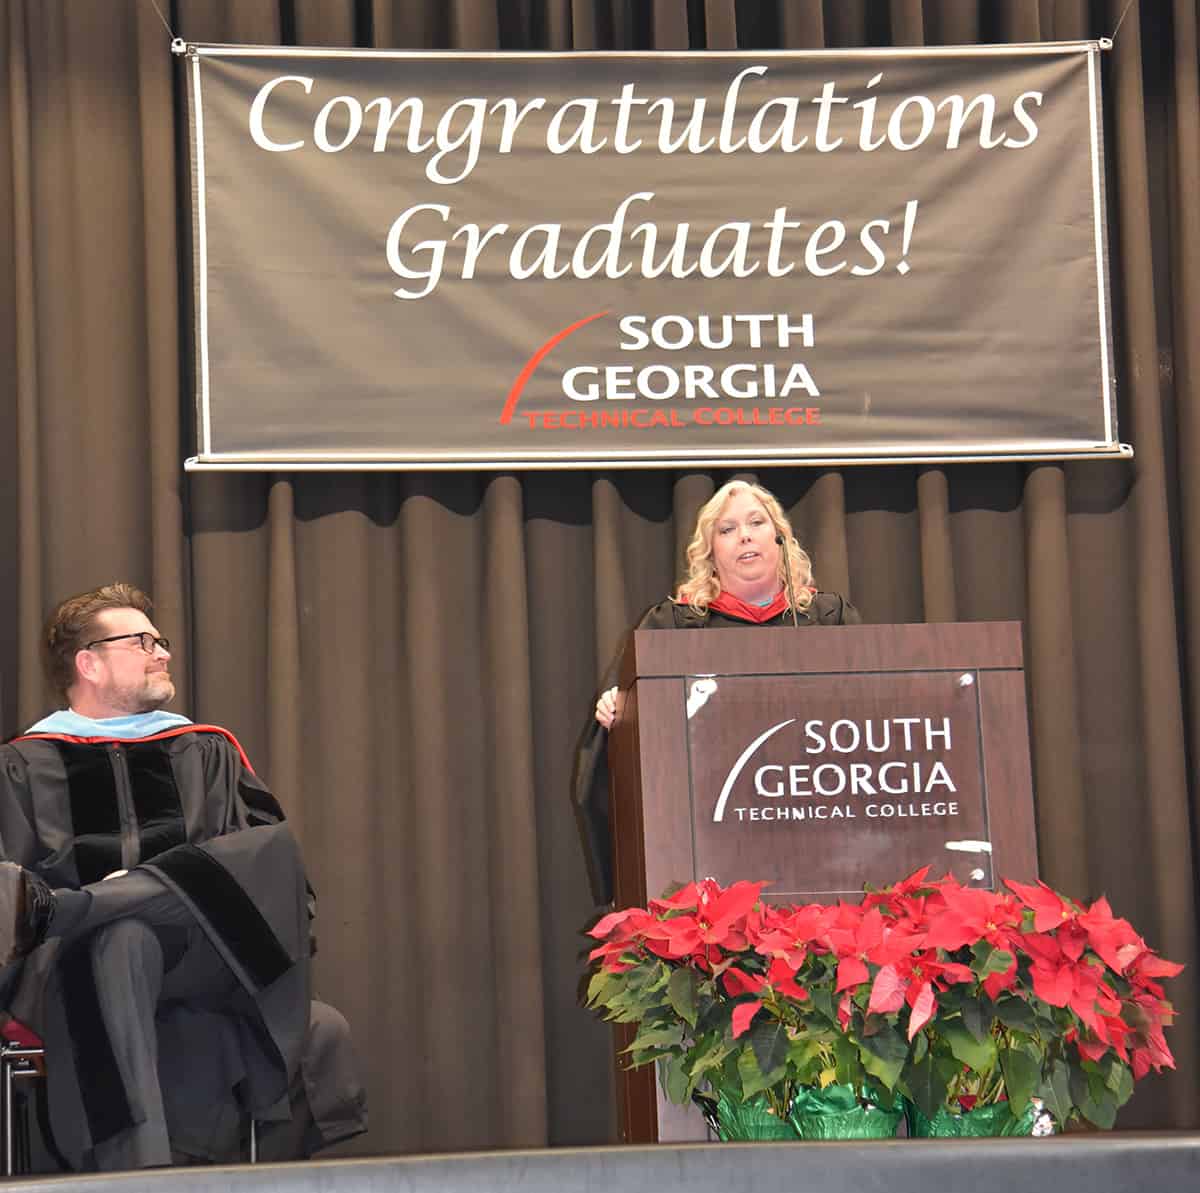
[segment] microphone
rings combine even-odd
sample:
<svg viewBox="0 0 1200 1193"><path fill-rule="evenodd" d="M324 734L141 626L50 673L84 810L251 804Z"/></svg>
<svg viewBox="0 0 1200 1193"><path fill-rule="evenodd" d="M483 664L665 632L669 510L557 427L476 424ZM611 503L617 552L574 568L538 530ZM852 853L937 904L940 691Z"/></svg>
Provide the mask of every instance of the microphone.
<svg viewBox="0 0 1200 1193"><path fill-rule="evenodd" d="M782 549L785 568L785 582L794 628L798 628L798 619L789 551L786 537L781 533L777 533L775 541Z"/></svg>

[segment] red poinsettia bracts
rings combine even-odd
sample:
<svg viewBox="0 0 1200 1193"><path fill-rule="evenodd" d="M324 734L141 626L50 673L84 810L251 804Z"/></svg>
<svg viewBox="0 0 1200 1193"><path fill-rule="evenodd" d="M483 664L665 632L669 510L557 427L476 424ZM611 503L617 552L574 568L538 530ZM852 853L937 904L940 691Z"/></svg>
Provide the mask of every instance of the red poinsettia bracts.
<svg viewBox="0 0 1200 1193"><path fill-rule="evenodd" d="M1077 917L1077 923L1085 932L1088 946L1115 972L1122 973L1138 958L1147 952L1145 943L1125 920L1114 917L1107 899L1102 896L1087 911Z"/></svg>
<svg viewBox="0 0 1200 1193"><path fill-rule="evenodd" d="M1126 969L1126 976L1138 988L1147 990L1161 998L1163 994L1161 985L1152 979L1160 977L1174 977L1183 971L1183 965L1167 961L1146 948Z"/></svg>
<svg viewBox="0 0 1200 1193"><path fill-rule="evenodd" d="M1034 927L1037 932L1044 932L1054 929L1071 920L1076 915L1077 910L1074 905L1040 881L1035 885L1025 884L1005 879L1005 883L1034 913Z"/></svg>
<svg viewBox="0 0 1200 1193"><path fill-rule="evenodd" d="M1000 892L967 887L950 876L931 880L926 866L893 887L867 894L861 903L775 907L762 901L763 882L692 882L642 908L614 911L595 924L589 1004L624 1022L647 1020L632 1048L636 1064L667 1058L676 1067L675 1088L686 1090L735 1071L749 1097L769 1080L826 1080L858 1056L856 1085L923 1097L931 1114L940 1104L963 1110L975 1099L991 1105L1004 1096L1005 1050L1023 1054L1015 1070L1027 1073L1031 1056L1039 1067L1034 1089L1063 1107L1062 1083L1046 1085L1065 1063L1072 1075L1066 1114L1109 1126L1136 1079L1176 1064L1163 1034L1175 1015L1161 984L1183 968L1158 956L1102 896L1089 906L1067 899L1046 885L1006 881ZM781 1067L769 1077L757 1068L760 1054ZM841 1032L854 1051L829 1049Z"/></svg>
<svg viewBox="0 0 1200 1193"><path fill-rule="evenodd" d="M631 951L635 952L646 944L646 932L656 930L656 919L642 909L626 909L613 912L601 918L587 934L604 942L589 952L588 961L600 960L604 969L610 972L621 972L632 967L635 962L622 960L622 955Z"/></svg>
<svg viewBox="0 0 1200 1193"><path fill-rule="evenodd" d="M754 937L754 950L763 957L783 959L795 971L803 965L811 948L821 948L820 939L824 935L831 909L816 904L795 908L777 909L768 907L762 917L759 930Z"/></svg>
<svg viewBox="0 0 1200 1193"><path fill-rule="evenodd" d="M1002 950L1011 951L1022 922L1022 911L1017 901L990 891L966 888L947 880L939 886L936 914L932 915L926 942L929 946L952 951L984 940Z"/></svg>
<svg viewBox="0 0 1200 1193"><path fill-rule="evenodd" d="M881 966L872 984L868 1008L869 1012L885 1014L898 1011L907 1003L910 1009L907 1037L910 1041L922 1027L932 1019L937 1007L936 993L944 991L952 984L972 981L975 975L967 965L940 959L937 950L927 949L919 954L909 953Z"/></svg>
<svg viewBox="0 0 1200 1193"><path fill-rule="evenodd" d="M808 991L795 982L795 969L781 958L775 958L771 962L765 975L750 974L732 965L722 973L720 980L727 993L735 997L745 994L758 995L759 1002L742 1003L734 1008L732 1018L732 1034L735 1039L744 1034L763 1005L764 997L775 995L798 1001L808 999Z"/></svg>
<svg viewBox="0 0 1200 1193"><path fill-rule="evenodd" d="M871 967L893 964L920 948L924 942L925 933L908 923L886 919L878 906L869 906L865 910L852 905L840 904L836 918L829 925L824 938L830 951L838 958L836 993L871 980Z"/></svg>
<svg viewBox="0 0 1200 1193"><path fill-rule="evenodd" d="M935 884L927 882L927 877L932 867L927 865L892 886L880 891L870 891L864 896L861 905L864 910L876 906L883 907L893 915L898 916L909 914L916 903L922 899L925 887L931 887Z"/></svg>
<svg viewBox="0 0 1200 1193"><path fill-rule="evenodd" d="M710 879L684 887L669 899L652 901L650 910L672 913L658 917L657 925L646 933L647 947L658 956L672 960L692 959L710 966L719 962L725 953L736 953L748 948L747 926L751 913L758 902L765 883L738 882L724 889Z"/></svg>

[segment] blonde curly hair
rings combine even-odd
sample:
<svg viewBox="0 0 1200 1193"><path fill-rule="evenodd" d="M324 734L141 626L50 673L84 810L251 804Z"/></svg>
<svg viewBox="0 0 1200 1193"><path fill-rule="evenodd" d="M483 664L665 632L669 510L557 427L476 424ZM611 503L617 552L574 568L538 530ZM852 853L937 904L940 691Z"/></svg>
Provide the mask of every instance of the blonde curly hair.
<svg viewBox="0 0 1200 1193"><path fill-rule="evenodd" d="M712 542L714 527L730 500L741 493L748 493L757 499L767 513L777 533L784 536L788 546L793 586L798 613L807 610L813 599L813 572L810 558L795 537L787 517L775 496L762 486L743 481L732 481L719 488L699 512L695 530L686 550L687 575L678 587L674 598L704 612L721 591L713 556ZM784 555L781 550L778 568L779 581L786 591L784 580Z"/></svg>

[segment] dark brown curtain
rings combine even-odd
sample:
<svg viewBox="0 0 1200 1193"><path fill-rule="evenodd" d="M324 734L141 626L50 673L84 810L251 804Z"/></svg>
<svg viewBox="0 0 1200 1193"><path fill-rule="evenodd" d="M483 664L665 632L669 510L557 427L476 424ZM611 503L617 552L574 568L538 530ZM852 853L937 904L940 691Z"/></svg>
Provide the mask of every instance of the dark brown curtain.
<svg viewBox="0 0 1200 1193"><path fill-rule="evenodd" d="M36 655L40 620L59 597L120 576L155 594L159 628L179 643L180 710L232 727L292 814L321 896L319 990L352 1020L369 1078L374 1129L354 1150L380 1152L605 1142L613 1135L608 1032L575 1007L582 925L593 912L567 794L572 749L603 667L635 613L666 593L697 506L727 475L696 472L183 475L190 425L185 139L179 70L151 0L0 0L0 560L0 697L6 734L20 729L49 706ZM847 592L872 623L1012 618L1024 621L1043 875L1079 897L1105 893L1167 955L1192 966L1176 984L1178 1074L1145 1081L1122 1125L1200 1128L1197 954L1197 680L1200 675L1200 474L1188 466L1200 447L1200 116L1197 0L1131 5L1104 65L1122 434L1137 447L1134 462L770 471L762 477L788 506L825 587ZM483 49L797 48L1058 40L1112 34L1126 0L157 0L174 32L192 40Z"/></svg>

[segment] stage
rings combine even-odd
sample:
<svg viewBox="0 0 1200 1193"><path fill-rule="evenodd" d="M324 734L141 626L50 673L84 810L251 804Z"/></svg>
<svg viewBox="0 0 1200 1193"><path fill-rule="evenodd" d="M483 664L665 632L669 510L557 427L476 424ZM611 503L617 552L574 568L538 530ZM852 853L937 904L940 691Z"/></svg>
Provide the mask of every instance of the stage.
<svg viewBox="0 0 1200 1193"><path fill-rule="evenodd" d="M1177 1193L1200 1188L1200 1133L1118 1133L1034 1139L879 1141L865 1143L703 1144L491 1152L452 1155L320 1161L306 1164L185 1168L120 1174L22 1179L22 1188L30 1190L148 1193L170 1187L171 1193L378 1193L399 1189L407 1193L564 1193L570 1189L598 1193L721 1193L750 1188L756 1193L923 1193L964 1190L973 1193L1026 1193L1043 1188L1058 1193L1125 1193L1163 1189Z"/></svg>

